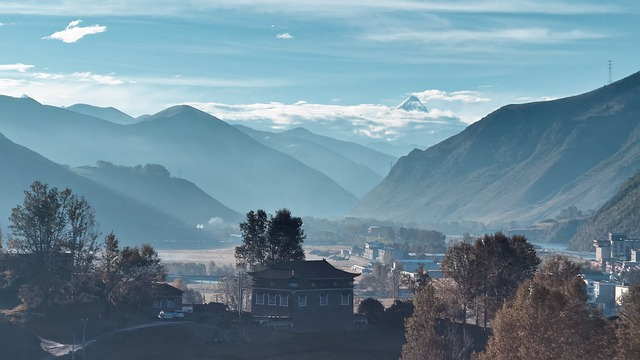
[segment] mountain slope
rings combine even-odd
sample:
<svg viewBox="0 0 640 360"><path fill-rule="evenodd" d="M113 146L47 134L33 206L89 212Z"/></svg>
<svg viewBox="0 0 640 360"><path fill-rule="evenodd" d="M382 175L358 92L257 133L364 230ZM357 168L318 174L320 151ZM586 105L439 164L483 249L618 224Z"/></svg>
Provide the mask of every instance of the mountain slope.
<svg viewBox="0 0 640 360"><path fill-rule="evenodd" d="M297 137L291 133L283 134L256 130L240 125L234 125L239 129L260 143L273 149L291 156L311 168L316 169L333 179L341 186L358 197L365 195L382 180L382 176L378 174L371 169L350 159L335 151L312 141Z"/></svg>
<svg viewBox="0 0 640 360"><path fill-rule="evenodd" d="M208 114L187 106L175 106L150 117L143 122L131 126L130 136L140 141L140 146L154 149L145 155L151 162L164 164L173 172L181 173L183 178L191 180L216 199L243 213L252 209L260 208L271 211L285 206L295 214L323 216L343 214L356 204L357 198L324 174L305 165L292 157L264 146L234 127Z"/></svg>
<svg viewBox="0 0 640 360"><path fill-rule="evenodd" d="M136 122L136 119L125 113L115 108L111 107L99 107L86 104L75 104L65 108L75 112L91 116L108 121L114 123L124 125L130 124Z"/></svg>
<svg viewBox="0 0 640 360"><path fill-rule="evenodd" d="M122 243L131 245L146 242L158 243L177 240L196 241L214 240L212 236L196 230L195 226L189 226L181 220L158 211L102 186L89 179L74 173L67 168L57 164L22 146L16 144L0 134L0 203L0 226L5 229L8 225L7 220L13 207L23 203L24 193L36 179L61 189L70 188L76 195L83 195L95 210L100 229L104 233L114 231Z"/></svg>
<svg viewBox="0 0 640 360"><path fill-rule="evenodd" d="M186 180L172 177L169 172L161 165L150 164L133 167L117 166L107 162L99 161L95 167L85 166L71 169L76 173L95 181L113 191L131 198L156 210L177 218L192 227L212 221L227 225L235 225L243 219L242 215L230 209L211 197L192 183Z"/></svg>
<svg viewBox="0 0 640 360"><path fill-rule="evenodd" d="M579 250L589 251L593 250L593 240L606 238L606 235L610 232L618 232L627 234L630 238L637 238L640 234L640 171L623 183L615 195L610 199L598 210L594 216L581 226L571 240L570 247Z"/></svg>
<svg viewBox="0 0 640 360"><path fill-rule="evenodd" d="M613 193L617 185L640 167L640 128L640 72L632 76L586 94L553 101L505 106L473 124L459 134L423 151L415 150L400 160L381 184L365 197L353 211L351 215L420 222L472 220L496 224L502 224L514 220L524 223L552 217L562 209L575 206L583 210L594 209L602 205Z"/></svg>
<svg viewBox="0 0 640 360"><path fill-rule="evenodd" d="M281 132L282 135L298 139L302 139L314 142L323 147L330 149L355 162L371 169L381 176L387 176L391 165L397 161L396 157L383 153L355 143L335 139L328 137L315 134L301 127Z"/></svg>
<svg viewBox="0 0 640 360"><path fill-rule="evenodd" d="M10 138L58 163L79 166L95 163L100 160L130 166L149 163L161 164L178 177L190 180L218 201L241 213L259 208L271 211L287 206L295 215L338 216L345 213L355 205L357 198L325 175L282 153L264 146L232 126L210 115L188 106L175 106L130 125L121 125L68 110L40 104L30 99L18 99L0 96L0 131Z"/></svg>

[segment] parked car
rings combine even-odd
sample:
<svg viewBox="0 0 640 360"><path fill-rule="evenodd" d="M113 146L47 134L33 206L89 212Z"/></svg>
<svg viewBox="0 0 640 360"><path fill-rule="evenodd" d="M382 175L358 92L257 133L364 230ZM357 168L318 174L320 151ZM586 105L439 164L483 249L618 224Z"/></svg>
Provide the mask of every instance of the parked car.
<svg viewBox="0 0 640 360"><path fill-rule="evenodd" d="M169 320L179 318L184 318L186 314L182 311L170 312L160 311L158 315L158 318L164 320Z"/></svg>

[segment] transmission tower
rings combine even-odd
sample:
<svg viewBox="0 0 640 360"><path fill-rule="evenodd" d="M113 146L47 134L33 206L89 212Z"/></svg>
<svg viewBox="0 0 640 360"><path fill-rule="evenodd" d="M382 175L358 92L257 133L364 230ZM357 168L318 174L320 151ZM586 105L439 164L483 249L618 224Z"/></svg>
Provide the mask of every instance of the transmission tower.
<svg viewBox="0 0 640 360"><path fill-rule="evenodd" d="M612 82L612 61L614 60L608 60L608 76L609 74L608 80L608 84L611 84Z"/></svg>

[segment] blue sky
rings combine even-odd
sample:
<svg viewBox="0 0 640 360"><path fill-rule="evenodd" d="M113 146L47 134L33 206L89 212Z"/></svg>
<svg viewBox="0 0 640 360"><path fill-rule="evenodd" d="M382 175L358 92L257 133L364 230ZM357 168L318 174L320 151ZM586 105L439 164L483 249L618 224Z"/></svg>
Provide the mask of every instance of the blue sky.
<svg viewBox="0 0 640 360"><path fill-rule="evenodd" d="M640 3L636 0L524 0L454 0L432 1L394 0L314 1L256 0L182 0L21 1L1 0L0 5L0 94L15 96L26 94L45 104L64 106L80 103L116 107L134 116L156 112L174 104L189 103L223 119L265 129L280 129L321 124L337 137L420 143L422 136L439 132L440 126L471 123L506 104L557 98L591 90L609 82L608 60L613 60L612 77L616 80L640 70ZM418 96L431 112L427 114L407 114L394 108L412 93Z"/></svg>

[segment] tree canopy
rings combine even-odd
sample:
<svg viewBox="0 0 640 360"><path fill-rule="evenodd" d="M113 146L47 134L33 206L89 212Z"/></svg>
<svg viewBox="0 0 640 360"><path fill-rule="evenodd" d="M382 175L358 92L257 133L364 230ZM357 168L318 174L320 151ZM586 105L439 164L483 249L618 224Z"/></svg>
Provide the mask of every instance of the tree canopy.
<svg viewBox="0 0 640 360"><path fill-rule="evenodd" d="M251 211L246 214L246 221L239 224L243 238L243 244L235 249L236 264L242 268L255 270L277 261L296 260L305 260L305 255L301 245L306 237L302 228L302 218L292 216L290 211L286 209L279 209L274 216L269 215L263 210Z"/></svg>
<svg viewBox="0 0 640 360"><path fill-rule="evenodd" d="M617 334L618 342L616 359L620 360L627 359L640 359L640 284L635 284L630 286L627 294L623 295L621 309L619 313L619 320Z"/></svg>
<svg viewBox="0 0 640 360"><path fill-rule="evenodd" d="M88 279L90 268L95 258L95 254L98 249L96 241L98 234L95 228L95 216L94 211L84 198L74 195L69 188L62 191L36 180L25 193L23 204L12 209L10 217L10 241L11 251L31 255L32 263L31 268L33 273L28 284L22 289L21 298L33 306L49 307L55 291L57 297L73 297L78 287L83 286ZM72 288L65 294L60 294L60 288Z"/></svg>
<svg viewBox="0 0 640 360"><path fill-rule="evenodd" d="M95 213L85 198L74 195L69 188L62 191L36 180L26 192L23 204L13 208L10 216L9 253L4 255L22 259L7 272L12 278L3 277L2 283L19 283L19 298L30 308L47 311L52 305L83 303L89 301L103 300L110 304L141 303L150 292L154 282L164 280L165 271L156 252L151 245L145 244L140 247L126 247L120 250L118 241L113 233L106 236L103 250L97 243L98 234L95 228Z"/></svg>
<svg viewBox="0 0 640 360"><path fill-rule="evenodd" d="M402 349L402 360L430 360L443 359L443 339L437 335L435 330L438 314L437 310L439 302L435 294L435 289L431 284L427 284L419 289L414 300L414 308L413 315L405 320L405 333L407 342Z"/></svg>
<svg viewBox="0 0 640 360"><path fill-rule="evenodd" d="M442 264L443 273L455 282L461 295L466 319L466 309L471 306L475 309L476 319L482 315L485 327L496 311L508 300L513 297L518 286L526 279L532 277L540 261L532 245L522 236L516 236L508 237L500 232L490 235L485 235L481 238L477 239L473 245L464 242L456 244L448 250Z"/></svg>
<svg viewBox="0 0 640 360"><path fill-rule="evenodd" d="M525 281L518 289L515 301L498 312L493 323L493 335L490 339L486 353L481 354L480 359L611 359L615 335L611 325L594 309L588 305L585 284L579 276L580 268L564 257L556 256L546 261L532 280Z"/></svg>

